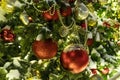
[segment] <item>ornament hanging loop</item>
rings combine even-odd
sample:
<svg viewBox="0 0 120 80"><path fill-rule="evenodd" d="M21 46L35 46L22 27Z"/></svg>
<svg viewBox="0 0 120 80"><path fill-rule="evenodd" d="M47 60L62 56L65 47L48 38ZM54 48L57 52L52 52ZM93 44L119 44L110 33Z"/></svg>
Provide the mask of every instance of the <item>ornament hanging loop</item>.
<svg viewBox="0 0 120 80"><path fill-rule="evenodd" d="M85 19L86 31L85 35L85 39L84 46L87 47L86 44L87 46L87 42L88 36L87 37L88 28L88 24L87 26L88 23L86 19Z"/></svg>
<svg viewBox="0 0 120 80"><path fill-rule="evenodd" d="M59 33L61 37L65 37L69 34L71 29L72 29L75 24L75 21L73 17L72 19L72 23L68 26L67 26L63 23L62 19L59 8L57 11L61 25L62 25L59 30Z"/></svg>
<svg viewBox="0 0 120 80"><path fill-rule="evenodd" d="M34 3L33 2L33 6L35 10L41 13L51 12L49 13L52 15L54 15L55 11L56 3L52 4L51 8L50 6L49 9L45 10L40 10L36 7Z"/></svg>
<svg viewBox="0 0 120 80"><path fill-rule="evenodd" d="M50 13L50 15L54 15L55 13L55 4L53 4L49 11Z"/></svg>
<svg viewBox="0 0 120 80"><path fill-rule="evenodd" d="M66 27L70 27L76 24L75 23L75 21L73 17L72 19L72 23L68 26L67 26L63 23L62 19L59 8L57 11L59 17L60 23L61 21L62 26Z"/></svg>

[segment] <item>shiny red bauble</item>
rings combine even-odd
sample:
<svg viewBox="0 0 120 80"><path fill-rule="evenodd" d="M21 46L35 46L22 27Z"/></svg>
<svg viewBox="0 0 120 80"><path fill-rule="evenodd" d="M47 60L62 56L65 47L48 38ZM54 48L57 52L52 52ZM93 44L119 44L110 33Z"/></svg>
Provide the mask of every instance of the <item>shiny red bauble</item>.
<svg viewBox="0 0 120 80"><path fill-rule="evenodd" d="M40 59L48 59L52 58L56 55L58 48L57 43L51 39L45 39L47 40L34 41L32 47L32 49L35 55Z"/></svg>
<svg viewBox="0 0 120 80"><path fill-rule="evenodd" d="M60 11L62 16L65 17L70 16L72 12L72 10L70 6L66 6L66 7L61 9Z"/></svg>
<svg viewBox="0 0 120 80"><path fill-rule="evenodd" d="M101 70L102 74L106 75L107 74L109 73L109 68L105 68Z"/></svg>
<svg viewBox="0 0 120 80"><path fill-rule="evenodd" d="M52 20L56 21L57 20L59 19L58 12L56 9L54 13L52 16Z"/></svg>
<svg viewBox="0 0 120 80"><path fill-rule="evenodd" d="M86 50L82 48L77 45L73 45L71 46L71 45L66 48L65 49L61 54L60 59L61 63L64 69L65 68L67 70L69 70L71 72L77 74L75 73L79 73L85 70L89 63L89 56L87 50Z"/></svg>
<svg viewBox="0 0 120 80"><path fill-rule="evenodd" d="M45 12L44 14L43 12L43 16L46 21L48 21L52 20L52 16L49 12Z"/></svg>
<svg viewBox="0 0 120 80"><path fill-rule="evenodd" d="M81 26L83 29L87 29L85 28L87 27L85 23L82 23Z"/></svg>
<svg viewBox="0 0 120 80"><path fill-rule="evenodd" d="M97 74L97 69L91 68L93 69L90 69L92 73L93 74L95 74L93 75Z"/></svg>
<svg viewBox="0 0 120 80"><path fill-rule="evenodd" d="M92 46L94 41L93 40L92 38L88 38L87 40L87 44L88 46Z"/></svg>
<svg viewBox="0 0 120 80"><path fill-rule="evenodd" d="M45 12L42 14L44 19L47 21L49 21L53 20L54 21L59 19L58 13L56 9L55 11L49 11Z"/></svg>

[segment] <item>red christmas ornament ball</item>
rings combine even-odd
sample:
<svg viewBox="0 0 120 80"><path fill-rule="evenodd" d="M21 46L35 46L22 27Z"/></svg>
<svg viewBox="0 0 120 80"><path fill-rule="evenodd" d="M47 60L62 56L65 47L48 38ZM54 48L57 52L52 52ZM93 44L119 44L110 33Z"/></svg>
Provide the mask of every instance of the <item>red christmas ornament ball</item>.
<svg viewBox="0 0 120 80"><path fill-rule="evenodd" d="M85 23L82 23L81 26L83 29L87 29L85 28L87 27Z"/></svg>
<svg viewBox="0 0 120 80"><path fill-rule="evenodd" d="M44 14L43 12L43 16L46 21L48 21L52 20L52 16L49 12L45 12Z"/></svg>
<svg viewBox="0 0 120 80"><path fill-rule="evenodd" d="M58 13L57 10L53 11L54 10L45 12L42 14L44 18L46 21L50 21L53 20L54 21L59 19Z"/></svg>
<svg viewBox="0 0 120 80"><path fill-rule="evenodd" d="M87 40L87 44L88 46L92 46L93 43L93 39L92 38L88 38Z"/></svg>
<svg viewBox="0 0 120 80"><path fill-rule="evenodd" d="M58 12L56 9L54 13L52 16L52 20L54 20L54 21L59 19Z"/></svg>
<svg viewBox="0 0 120 80"><path fill-rule="evenodd" d="M102 74L106 74L105 75L109 73L109 68L105 68L101 70Z"/></svg>
<svg viewBox="0 0 120 80"><path fill-rule="evenodd" d="M95 68L91 69L90 69L93 75L94 73L94 75L97 74L97 69L93 69Z"/></svg>
<svg viewBox="0 0 120 80"><path fill-rule="evenodd" d="M60 12L61 10L61 15L65 17L69 16L70 14L71 16L72 10L70 6L66 6L66 7L61 9Z"/></svg>
<svg viewBox="0 0 120 80"><path fill-rule="evenodd" d="M32 47L32 49L36 56L41 59L49 59L55 56L57 52L58 46L57 48L57 43L51 39L45 39L47 40L34 41Z"/></svg>
<svg viewBox="0 0 120 80"><path fill-rule="evenodd" d="M89 63L89 56L86 50L84 49L82 49L77 46L75 46L75 48L70 46L68 48L67 46L67 51L65 50L61 53L60 60L63 67L64 68L70 71L71 72L77 74L75 73L79 73L85 70Z"/></svg>

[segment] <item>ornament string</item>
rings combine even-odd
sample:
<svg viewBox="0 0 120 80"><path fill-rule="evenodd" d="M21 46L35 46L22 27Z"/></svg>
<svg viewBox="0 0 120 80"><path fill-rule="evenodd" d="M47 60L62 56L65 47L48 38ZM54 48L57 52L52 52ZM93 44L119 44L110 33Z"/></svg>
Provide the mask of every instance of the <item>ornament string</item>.
<svg viewBox="0 0 120 80"><path fill-rule="evenodd" d="M78 44L82 44L80 42L79 33L80 35L80 29L78 25L74 24L73 28L72 26L73 30L72 28L73 31L73 35L74 33L76 37L74 38L74 42Z"/></svg>
<svg viewBox="0 0 120 80"><path fill-rule="evenodd" d="M74 4L75 6L75 8L77 8L80 2L79 0L76 0Z"/></svg>
<svg viewBox="0 0 120 80"><path fill-rule="evenodd" d="M55 6L57 5L53 4L53 6L52 6L50 11L50 15L54 15L55 13Z"/></svg>
<svg viewBox="0 0 120 80"><path fill-rule="evenodd" d="M69 27L72 27L71 26L75 25L75 21L72 17L73 22L68 26L67 26L63 23L62 19L59 8L57 11L59 17L60 23L61 23L63 27L68 27L68 28L73 29Z"/></svg>
<svg viewBox="0 0 120 80"><path fill-rule="evenodd" d="M87 23L88 25L86 18L85 20L85 24L86 28L85 39L84 45L86 48L87 42L87 38L88 38L87 34L88 30L88 26Z"/></svg>
<svg viewBox="0 0 120 80"><path fill-rule="evenodd" d="M33 2L33 6L36 11L43 13L50 12L51 15L54 15L55 11L55 8L56 4L53 4L49 9L45 10L40 10L36 7L34 3Z"/></svg>

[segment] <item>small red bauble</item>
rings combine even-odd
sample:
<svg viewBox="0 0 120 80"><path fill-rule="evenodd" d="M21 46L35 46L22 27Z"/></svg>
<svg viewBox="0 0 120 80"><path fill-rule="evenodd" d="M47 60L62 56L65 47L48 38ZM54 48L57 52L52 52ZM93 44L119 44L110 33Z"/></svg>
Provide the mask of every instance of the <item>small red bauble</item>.
<svg viewBox="0 0 120 80"><path fill-rule="evenodd" d="M57 10L53 11L48 11L43 13L43 16L46 21L49 21L54 20L54 21L59 19L59 17L57 11Z"/></svg>
<svg viewBox="0 0 120 80"><path fill-rule="evenodd" d="M93 69L95 68L91 69L90 69L93 75L94 73L94 75L97 74L97 69Z"/></svg>
<svg viewBox="0 0 120 80"><path fill-rule="evenodd" d="M62 7L61 11L61 15L65 17L69 16L70 14L71 16L72 10L70 6L66 6L66 8L64 10Z"/></svg>
<svg viewBox="0 0 120 80"><path fill-rule="evenodd" d="M81 26L83 29L87 29L85 28L87 27L85 23L82 23Z"/></svg>
<svg viewBox="0 0 120 80"><path fill-rule="evenodd" d="M43 16L46 21L48 21L52 20L52 16L49 12L45 12L44 14L43 12Z"/></svg>
<svg viewBox="0 0 120 80"><path fill-rule="evenodd" d="M58 46L57 48L57 43L51 39L45 39L47 40L34 41L33 46L32 44L32 49L36 56L41 59L49 59L55 56L57 52Z"/></svg>
<svg viewBox="0 0 120 80"><path fill-rule="evenodd" d="M92 38L88 38L87 40L87 44L88 46L92 46L93 43L93 39Z"/></svg>
<svg viewBox="0 0 120 80"><path fill-rule="evenodd" d="M58 12L56 9L54 13L52 16L52 20L54 20L54 21L59 19Z"/></svg>
<svg viewBox="0 0 120 80"><path fill-rule="evenodd" d="M7 29L3 29L1 33L0 34L1 34L1 38L5 41L10 42L14 41L15 36L12 31L12 30Z"/></svg>
<svg viewBox="0 0 120 80"><path fill-rule="evenodd" d="M81 49L80 47L75 45L75 47L68 46L67 49L66 51L66 49L61 53L60 60L63 67L71 72L77 74L75 73L79 73L85 70L89 63L89 56L86 50L85 49Z"/></svg>
<svg viewBox="0 0 120 80"><path fill-rule="evenodd" d="M109 68L105 68L101 70L102 74L106 74L105 75L109 73Z"/></svg>

